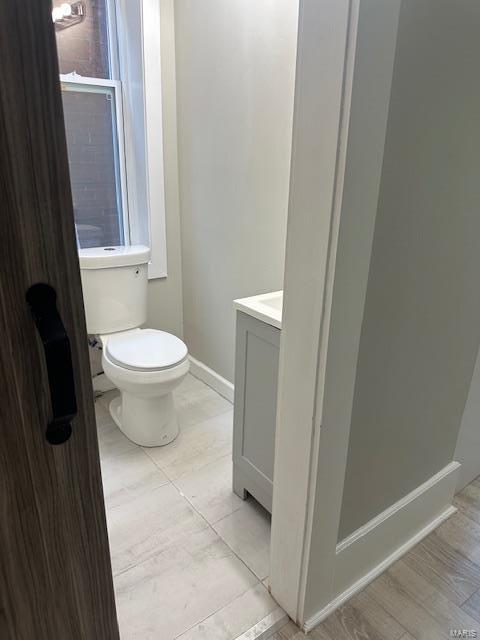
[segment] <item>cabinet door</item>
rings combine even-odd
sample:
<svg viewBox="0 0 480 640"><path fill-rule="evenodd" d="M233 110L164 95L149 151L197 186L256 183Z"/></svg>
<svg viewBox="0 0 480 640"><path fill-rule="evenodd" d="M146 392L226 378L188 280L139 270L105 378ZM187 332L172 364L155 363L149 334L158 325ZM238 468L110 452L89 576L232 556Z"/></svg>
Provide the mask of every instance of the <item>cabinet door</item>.
<svg viewBox="0 0 480 640"><path fill-rule="evenodd" d="M276 412L278 368L280 330L238 311L237 316L237 334L235 380L234 435L234 477L234 485L241 485L269 510L271 509L273 477Z"/></svg>

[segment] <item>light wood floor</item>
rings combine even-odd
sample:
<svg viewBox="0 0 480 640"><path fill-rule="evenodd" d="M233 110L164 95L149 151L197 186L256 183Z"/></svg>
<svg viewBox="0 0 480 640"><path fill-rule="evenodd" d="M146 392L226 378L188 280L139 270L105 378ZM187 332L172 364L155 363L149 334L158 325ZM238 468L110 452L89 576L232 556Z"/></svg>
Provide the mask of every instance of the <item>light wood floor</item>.
<svg viewBox="0 0 480 640"><path fill-rule="evenodd" d="M449 519L361 592L334 613L306 638L313 640L439 640L455 637L450 630L476 631L476 635L457 635L456 637L480 637L480 477L457 496L455 501L458 511ZM306 637L292 622L272 636L272 640L300 640Z"/></svg>

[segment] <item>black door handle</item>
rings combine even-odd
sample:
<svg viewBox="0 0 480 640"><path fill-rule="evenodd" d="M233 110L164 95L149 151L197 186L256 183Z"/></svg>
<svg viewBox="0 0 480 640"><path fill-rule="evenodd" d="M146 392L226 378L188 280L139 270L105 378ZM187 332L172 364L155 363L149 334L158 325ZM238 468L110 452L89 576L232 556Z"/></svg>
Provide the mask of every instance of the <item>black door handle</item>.
<svg viewBox="0 0 480 640"><path fill-rule="evenodd" d="M77 412L77 408L70 343L56 305L57 294L53 287L47 284L39 283L30 287L25 295L29 305L38 331L44 347L49 384L53 419L47 424L46 435L47 441L52 444L62 444L70 438L72 432L71 421Z"/></svg>

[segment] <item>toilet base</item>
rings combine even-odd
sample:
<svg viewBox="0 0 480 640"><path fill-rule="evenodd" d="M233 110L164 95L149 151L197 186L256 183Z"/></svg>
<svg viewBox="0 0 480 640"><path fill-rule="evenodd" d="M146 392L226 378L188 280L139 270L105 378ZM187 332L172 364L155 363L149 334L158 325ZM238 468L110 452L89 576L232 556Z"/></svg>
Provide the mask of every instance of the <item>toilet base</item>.
<svg viewBox="0 0 480 640"><path fill-rule="evenodd" d="M134 443L146 447L166 446L177 437L179 430L173 395L171 392L158 397L138 397L122 390L121 395L112 400L109 407L112 418L121 431Z"/></svg>

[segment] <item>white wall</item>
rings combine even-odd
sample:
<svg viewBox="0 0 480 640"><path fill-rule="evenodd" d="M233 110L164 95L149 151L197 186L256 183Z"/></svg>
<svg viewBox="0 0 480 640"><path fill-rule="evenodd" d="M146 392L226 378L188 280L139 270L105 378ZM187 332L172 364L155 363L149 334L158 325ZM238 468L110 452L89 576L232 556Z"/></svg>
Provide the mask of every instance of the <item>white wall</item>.
<svg viewBox="0 0 480 640"><path fill-rule="evenodd" d="M233 381L234 325L233 299L282 288L288 192L298 5L297 0L175 0L175 17L179 164L182 246L184 337L191 354L229 380Z"/></svg>

